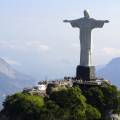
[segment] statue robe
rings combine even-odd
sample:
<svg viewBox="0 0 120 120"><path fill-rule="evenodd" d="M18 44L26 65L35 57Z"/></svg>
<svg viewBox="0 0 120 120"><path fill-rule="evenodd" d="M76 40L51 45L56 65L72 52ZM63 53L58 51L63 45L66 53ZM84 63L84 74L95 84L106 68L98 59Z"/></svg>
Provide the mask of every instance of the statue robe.
<svg viewBox="0 0 120 120"><path fill-rule="evenodd" d="M91 33L92 29L97 28L102 28L104 24L104 21L100 20L96 20L92 18L85 18L84 16L84 18L73 20L70 21L70 22L72 26L72 27L76 27L80 29L80 44L81 48L80 57L80 65L83 66L91 66L91 61L90 63L91 59Z"/></svg>

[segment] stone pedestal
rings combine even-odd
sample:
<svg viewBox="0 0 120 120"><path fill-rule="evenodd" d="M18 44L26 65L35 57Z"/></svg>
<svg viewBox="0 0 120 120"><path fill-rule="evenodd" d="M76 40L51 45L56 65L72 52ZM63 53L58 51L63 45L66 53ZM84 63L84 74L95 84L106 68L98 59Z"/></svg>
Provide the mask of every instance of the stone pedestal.
<svg viewBox="0 0 120 120"><path fill-rule="evenodd" d="M84 81L91 81L96 79L95 72L95 66L79 66L81 65L77 66L76 73L76 78L78 79L82 79Z"/></svg>

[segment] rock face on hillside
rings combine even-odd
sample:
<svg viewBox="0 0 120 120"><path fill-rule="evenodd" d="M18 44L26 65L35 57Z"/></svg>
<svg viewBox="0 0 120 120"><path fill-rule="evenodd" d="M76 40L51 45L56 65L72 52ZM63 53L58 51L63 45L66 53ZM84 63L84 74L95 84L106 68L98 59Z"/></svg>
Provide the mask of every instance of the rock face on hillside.
<svg viewBox="0 0 120 120"><path fill-rule="evenodd" d="M103 78L110 80L112 83L113 84L114 84L120 88L120 57L116 58L115 58L110 61L106 66L97 71L97 75Z"/></svg>
<svg viewBox="0 0 120 120"><path fill-rule="evenodd" d="M0 59L0 105L1 107L1 103L5 97L5 96L21 90L25 87L31 86L35 84L35 80L29 76L26 75L17 71L10 66L6 61L1 58Z"/></svg>

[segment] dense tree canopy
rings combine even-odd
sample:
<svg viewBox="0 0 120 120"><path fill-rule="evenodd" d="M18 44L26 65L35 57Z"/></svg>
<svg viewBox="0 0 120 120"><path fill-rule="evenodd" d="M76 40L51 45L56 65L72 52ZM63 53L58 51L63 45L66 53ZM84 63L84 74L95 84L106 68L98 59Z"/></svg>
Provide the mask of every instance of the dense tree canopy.
<svg viewBox="0 0 120 120"><path fill-rule="evenodd" d="M10 120L100 120L105 119L104 117L106 112L112 111L116 113L120 112L120 95L116 87L112 86L107 86L109 87L92 87L86 90L87 91L83 91L78 87L74 87L65 89L51 93L49 97L44 98L39 96L33 96L28 94L20 93L15 94L7 97L4 103L4 108L1 113L9 118L7 119Z"/></svg>
<svg viewBox="0 0 120 120"><path fill-rule="evenodd" d="M106 87L92 87L87 90L83 92L85 97L86 97L88 105L89 104L90 104L96 108L100 111L103 117L107 115L106 114L110 113L111 112L116 111L116 113L118 113L120 104L120 98L118 96L118 91L116 87L114 86L110 86L110 85Z"/></svg>
<svg viewBox="0 0 120 120"><path fill-rule="evenodd" d="M101 118L101 114L100 113L96 108L91 106L92 105L86 104L86 98L83 96L81 91L79 87L74 87L76 88L72 88L64 89L60 91L53 92L51 95L50 93L49 100L46 101L46 103L47 111L44 111L43 115L46 117L41 119L42 120L42 119L47 120L46 116L49 116L48 120L88 120L88 119L89 118L89 120L97 119L99 119ZM88 116L89 114L89 117Z"/></svg>
<svg viewBox="0 0 120 120"><path fill-rule="evenodd" d="M73 120L84 119L85 117L85 111L86 105L86 101L85 97L81 94L81 90L80 89L76 87L77 88L70 88L66 90L62 90L57 92L53 92L50 97L51 100L53 101L62 108L66 111L68 111L69 115L69 119L71 120L75 119Z"/></svg>
<svg viewBox="0 0 120 120"><path fill-rule="evenodd" d="M41 110L44 105L44 101L42 97L37 96L33 96L26 94L18 93L11 96L8 96L5 101L3 105L4 107L3 111L1 112L3 112L7 115L5 116L9 116L10 120L36 120L39 118L40 108Z"/></svg>

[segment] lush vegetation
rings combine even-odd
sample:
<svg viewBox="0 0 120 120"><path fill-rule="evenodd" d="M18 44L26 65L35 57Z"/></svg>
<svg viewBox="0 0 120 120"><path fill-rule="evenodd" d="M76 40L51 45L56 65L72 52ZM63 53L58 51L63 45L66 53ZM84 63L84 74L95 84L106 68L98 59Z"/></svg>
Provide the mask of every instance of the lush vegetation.
<svg viewBox="0 0 120 120"><path fill-rule="evenodd" d="M4 103L4 108L1 112L1 114L7 116L9 120L105 120L105 116L110 112L119 113L120 111L120 97L118 97L120 94L116 88L117 87L112 86L109 86L105 87L91 87L85 90L82 90L78 87L74 87L54 92L48 97L44 98L39 96L34 96L26 94L20 93L15 94L7 97Z"/></svg>
<svg viewBox="0 0 120 120"><path fill-rule="evenodd" d="M114 86L109 86L105 87L92 87L88 89L89 90L83 92L83 93L87 100L87 103L91 104L93 106L99 110L100 111L102 119L106 119L104 118L110 113L119 113L120 111L120 99L119 97L117 88Z"/></svg>
<svg viewBox="0 0 120 120"><path fill-rule="evenodd" d="M4 105L4 108L2 112L4 112L6 116L9 116L10 120L18 120L16 119L25 120L36 120L40 117L39 116L40 111L44 105L44 101L42 97L38 96L33 96L26 94L18 93L11 96L8 96L5 101L3 105Z"/></svg>

